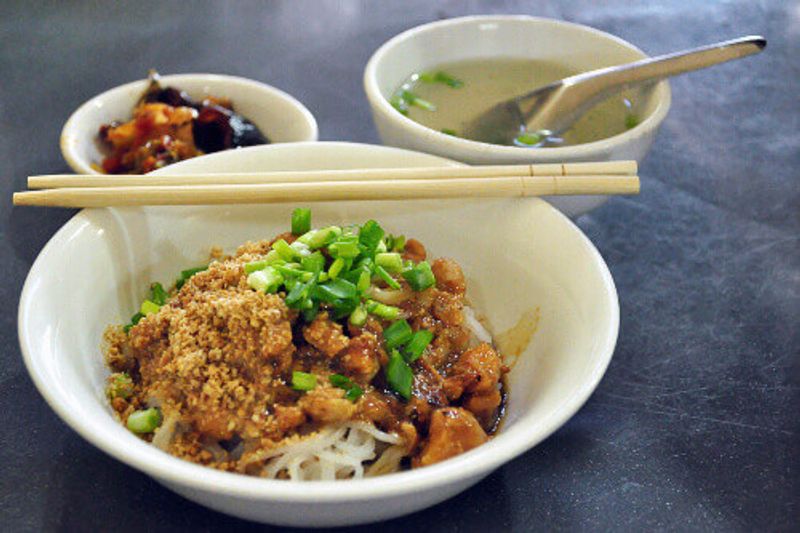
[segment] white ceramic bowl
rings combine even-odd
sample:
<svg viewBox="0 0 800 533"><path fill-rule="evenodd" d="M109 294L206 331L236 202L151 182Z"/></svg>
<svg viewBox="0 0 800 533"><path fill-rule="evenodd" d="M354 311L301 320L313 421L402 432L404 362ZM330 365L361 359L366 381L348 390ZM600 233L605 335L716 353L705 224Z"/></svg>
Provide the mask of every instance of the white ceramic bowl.
<svg viewBox="0 0 800 533"><path fill-rule="evenodd" d="M231 98L236 111L251 121L274 143L317 141L318 129L315 118L305 106L289 94L266 84L240 77L212 74L178 74L161 76L162 84L172 86L185 91L192 97L199 100L208 95ZM91 164L100 164L104 156L103 147L97 138L100 126L114 121L125 120L131 118L133 106L147 87L148 80L140 80L113 88L91 99L82 105L70 116L61 133L60 144L63 157L72 169L78 174L98 174Z"/></svg>
<svg viewBox="0 0 800 533"><path fill-rule="evenodd" d="M628 131L599 141L572 146L538 149L495 145L454 137L426 127L401 114L390 105L388 99L410 74L428 69L443 63L470 59L504 57L539 59L567 64L580 72L633 61L647 57L641 50L617 37L586 26L556 20L521 16L472 16L445 20L419 26L399 34L380 47L369 60L364 73L364 86L378 132L384 144L427 152L470 164L497 164L602 161L628 159L641 161L651 146L656 132L670 108L670 90L667 81L660 82L647 96L640 123ZM577 216L602 204L607 196L552 198L551 203L570 216Z"/></svg>
<svg viewBox="0 0 800 533"><path fill-rule="evenodd" d="M495 332L510 328L524 312L539 307L541 316L537 332L509 375L510 399L504 426L492 441L456 458L428 467L367 480L299 483L255 478L213 470L174 458L132 435L114 419L103 393L107 371L99 349L102 331L108 324L126 322L145 294L150 281L170 282L180 270L206 260L211 244L231 250L247 239L260 239L286 230L292 205L83 209L58 232L40 253L25 283L19 309L19 333L24 359L33 381L52 408L72 428L103 451L144 472L185 497L222 512L257 521L294 526L330 526L363 523L391 518L431 506L460 492L547 437L575 413L594 390L612 357L618 330L618 301L611 275L596 249L574 224L547 203L534 198L479 201L437 201L313 204L313 223L320 225L377 219L389 230L422 239L431 255L456 257L467 275L472 304L489 318ZM454 163L429 155L384 147L342 143L301 143L248 148L191 160L162 169L162 174L204 171L259 171L334 168L449 165Z"/></svg>

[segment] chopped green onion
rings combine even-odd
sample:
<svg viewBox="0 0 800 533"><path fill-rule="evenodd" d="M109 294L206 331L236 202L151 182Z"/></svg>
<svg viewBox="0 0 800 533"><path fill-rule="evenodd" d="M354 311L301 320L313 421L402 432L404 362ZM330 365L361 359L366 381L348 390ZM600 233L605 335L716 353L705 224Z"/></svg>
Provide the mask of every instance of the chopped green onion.
<svg viewBox="0 0 800 533"><path fill-rule="evenodd" d="M345 389L350 387L354 383L350 379L345 376L341 374L333 374L329 376L329 380L332 385L336 387Z"/></svg>
<svg viewBox="0 0 800 533"><path fill-rule="evenodd" d="M391 252L402 252L404 249L406 240L403 235L387 235L384 241L385 241L386 251Z"/></svg>
<svg viewBox="0 0 800 533"><path fill-rule="evenodd" d="M344 279L336 279L316 286L313 293L317 297L321 300L332 303L338 300L347 300L357 297L357 290L355 285Z"/></svg>
<svg viewBox="0 0 800 533"><path fill-rule="evenodd" d="M371 274L369 269L363 269L359 275L356 286L359 293L363 293L367 291L371 284Z"/></svg>
<svg viewBox="0 0 800 533"><path fill-rule="evenodd" d="M353 240L335 242L328 246L328 251L334 258L356 258L361 252L357 240L353 238Z"/></svg>
<svg viewBox="0 0 800 533"><path fill-rule="evenodd" d="M408 364L397 350L392 350L390 358L385 370L386 379L391 388L407 400L411 398L413 379L413 372Z"/></svg>
<svg viewBox="0 0 800 533"><path fill-rule="evenodd" d="M408 102L400 95L394 95L390 100L390 105L402 114L407 116L409 106Z"/></svg>
<svg viewBox="0 0 800 533"><path fill-rule="evenodd" d="M307 282L299 282L292 286L289 292L286 296L285 301L287 307L295 309L300 309L302 305L308 297L311 290L316 283L316 278L313 278Z"/></svg>
<svg viewBox="0 0 800 533"><path fill-rule="evenodd" d="M452 88L458 88L462 87L464 82L442 71L438 71L436 72L424 72L419 74L419 79L424 82L429 83L442 83L447 85Z"/></svg>
<svg viewBox="0 0 800 533"><path fill-rule="evenodd" d="M392 320L398 318L400 314L400 308L383 304L368 299L367 304L367 311L381 318Z"/></svg>
<svg viewBox="0 0 800 533"><path fill-rule="evenodd" d="M370 251L374 251L383 238L385 232L377 222L373 220L368 220L361 228L359 235L359 242L363 245Z"/></svg>
<svg viewBox="0 0 800 533"><path fill-rule="evenodd" d="M148 409L135 411L129 415L126 424L128 429L135 433L144 434L153 432L161 423L161 414L158 408L153 407Z"/></svg>
<svg viewBox="0 0 800 533"><path fill-rule="evenodd" d="M383 335L385 344L388 349L392 349L405 344L412 339L414 333L410 326L406 320L400 320L393 323L383 331Z"/></svg>
<svg viewBox="0 0 800 533"><path fill-rule="evenodd" d="M540 133L536 132L523 132L515 138L516 143L529 146L533 146L538 144L542 141L544 137Z"/></svg>
<svg viewBox="0 0 800 533"><path fill-rule="evenodd" d="M184 279L189 279L194 275L200 272L204 271L209 267L205 266L197 267L188 269L181 271L181 277Z"/></svg>
<svg viewBox="0 0 800 533"><path fill-rule="evenodd" d="M179 278L176 282L176 289L180 290L185 283L189 279L194 275L207 269L207 265L202 267L198 267L185 270L182 271Z"/></svg>
<svg viewBox="0 0 800 533"><path fill-rule="evenodd" d="M312 249L317 249L323 247L331 242L342 233L341 227L333 226L328 227L316 230L312 230L299 237L298 240Z"/></svg>
<svg viewBox="0 0 800 533"><path fill-rule="evenodd" d="M256 290L271 293L277 292L277 290L284 281L284 279L280 272L274 267L265 267L265 270L256 271L250 274L247 279L247 285Z"/></svg>
<svg viewBox="0 0 800 533"><path fill-rule="evenodd" d="M297 252L300 257L305 257L311 254L310 248L305 244L296 240L290 244L290 247Z"/></svg>
<svg viewBox="0 0 800 533"><path fill-rule="evenodd" d="M393 289L400 289L401 287L399 283L391 277L391 276L384 268L380 266L376 266L375 271L378 276L385 281L388 286Z"/></svg>
<svg viewBox="0 0 800 533"><path fill-rule="evenodd" d="M303 320L306 322L312 322L319 312L319 306L318 302L310 302L310 300L306 300L306 302L311 303L311 307L302 311Z"/></svg>
<svg viewBox="0 0 800 533"><path fill-rule="evenodd" d="M314 389L317 383L317 375L299 371L293 371L292 376L292 389L300 391L308 391Z"/></svg>
<svg viewBox="0 0 800 533"><path fill-rule="evenodd" d="M403 354L408 362L413 362L419 358L435 336L430 330L421 329L414 333L410 340L406 345Z"/></svg>
<svg viewBox="0 0 800 533"><path fill-rule="evenodd" d="M129 324L123 327L123 332L128 333L132 327L138 324L141 319L146 315L142 314L144 313L138 312L133 315Z"/></svg>
<svg viewBox="0 0 800 533"><path fill-rule="evenodd" d="M456 137L458 136L456 130L448 128L444 128L440 130L441 133L452 136Z"/></svg>
<svg viewBox="0 0 800 533"><path fill-rule="evenodd" d="M330 383L334 386L346 390L345 398L355 403L363 393L363 390L351 380L345 376L340 374L332 374L329 378Z"/></svg>
<svg viewBox="0 0 800 533"><path fill-rule="evenodd" d="M379 266L384 268L387 272L398 273L402 270L403 264L402 259L400 254L396 252L392 252L390 253L378 253L375 257L375 263Z"/></svg>
<svg viewBox="0 0 800 533"><path fill-rule="evenodd" d="M285 262L285 261L281 256L276 250L270 250L266 255L264 260L268 265L279 264Z"/></svg>
<svg viewBox="0 0 800 533"><path fill-rule="evenodd" d="M374 261L372 257L365 256L358 260L355 266L355 268L370 270L370 272L373 267Z"/></svg>
<svg viewBox="0 0 800 533"><path fill-rule="evenodd" d="M311 210L307 208L297 208L293 210L291 217L291 230L294 235L301 235L311 230Z"/></svg>
<svg viewBox="0 0 800 533"><path fill-rule="evenodd" d="M331 304L333 311L333 318L337 320L348 316L357 308L358 304L358 299L348 299L346 300L337 300Z"/></svg>
<svg viewBox="0 0 800 533"><path fill-rule="evenodd" d="M160 283L156 282L151 284L151 300L155 303L160 306L165 304L168 298L168 294Z"/></svg>
<svg viewBox="0 0 800 533"><path fill-rule="evenodd" d="M120 398L126 399L132 397L134 390L134 386L130 375L124 372L112 374L109 379L109 383L106 390L106 394L109 399Z"/></svg>
<svg viewBox="0 0 800 533"><path fill-rule="evenodd" d="M245 264L244 269L246 274L250 274L256 271L262 270L270 264L265 260L259 260L261 261L256 261Z"/></svg>
<svg viewBox="0 0 800 533"><path fill-rule="evenodd" d="M301 265L304 270L314 273L318 273L322 271L325 265L325 258L321 252L317 251L301 259Z"/></svg>
<svg viewBox="0 0 800 533"><path fill-rule="evenodd" d="M331 266L328 271L328 276L332 279L336 279L343 269L345 265L345 260L342 258L338 258L333 261Z"/></svg>
<svg viewBox="0 0 800 533"><path fill-rule="evenodd" d="M290 246L287 241L283 239L279 239L272 244L272 249L277 252L281 259L287 261L291 261L295 259L302 259L298 251Z"/></svg>
<svg viewBox="0 0 800 533"><path fill-rule="evenodd" d="M428 111L436 111L436 107L433 103L418 97L411 103L414 105Z"/></svg>
<svg viewBox="0 0 800 533"><path fill-rule="evenodd" d="M402 276L409 284L414 291L422 291L434 285L436 281L428 261L422 261L412 268L403 272Z"/></svg>
<svg viewBox="0 0 800 533"><path fill-rule="evenodd" d="M160 309L159 305L149 300L144 300L140 307L140 313L145 316L151 314L156 313Z"/></svg>
<svg viewBox="0 0 800 533"><path fill-rule="evenodd" d="M436 111L436 106L432 103L426 100L421 98L414 93L408 90L402 90L401 93L402 98L409 104L407 105L413 105L419 107L428 111Z"/></svg>
<svg viewBox="0 0 800 533"><path fill-rule="evenodd" d="M363 395L363 389L357 385L353 385L352 387L347 390L344 397L354 403Z"/></svg>
<svg viewBox="0 0 800 533"><path fill-rule="evenodd" d="M299 265L295 263L291 263L286 265L274 265L270 267L280 273L284 278L291 277L297 278L303 281L308 281L315 275L311 272L303 271L299 269Z"/></svg>
<svg viewBox="0 0 800 533"><path fill-rule="evenodd" d="M405 235L399 235L394 237L394 241L392 247L391 246L392 251L397 252L403 252L405 248L406 240Z"/></svg>
<svg viewBox="0 0 800 533"><path fill-rule="evenodd" d="M364 307L359 305L350 315L349 322L353 325L358 327L363 326L366 322L368 315L367 311Z"/></svg>
<svg viewBox="0 0 800 533"><path fill-rule="evenodd" d="M632 113L628 113L625 118L625 125L626 129L631 129L635 127L639 124L639 120L637 116L636 115Z"/></svg>

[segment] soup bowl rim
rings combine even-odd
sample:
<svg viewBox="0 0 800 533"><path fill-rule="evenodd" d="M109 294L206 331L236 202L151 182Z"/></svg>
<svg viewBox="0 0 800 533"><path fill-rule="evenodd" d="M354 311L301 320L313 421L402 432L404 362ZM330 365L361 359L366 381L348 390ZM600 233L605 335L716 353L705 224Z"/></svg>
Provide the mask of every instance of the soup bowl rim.
<svg viewBox="0 0 800 533"><path fill-rule="evenodd" d="M369 59L364 71L363 82L366 95L374 113L379 113L387 120L402 128L406 135L423 137L439 145L463 152L474 152L500 158L518 158L533 148L492 144L453 136L423 125L409 118L394 108L380 90L378 69L392 49L405 42L413 40L424 34L457 26L485 23L517 23L522 22L566 27L579 30L592 38L614 42L640 55L642 59L649 57L641 49L617 36L585 25L555 19L525 15L474 15L447 19L424 24L409 29L393 37L378 48ZM537 149L536 155L553 160L586 158L629 144L654 132L664 120L671 105L671 92L668 80L662 80L654 87L652 98L656 99L655 106L636 126L620 133L591 142L565 146Z"/></svg>

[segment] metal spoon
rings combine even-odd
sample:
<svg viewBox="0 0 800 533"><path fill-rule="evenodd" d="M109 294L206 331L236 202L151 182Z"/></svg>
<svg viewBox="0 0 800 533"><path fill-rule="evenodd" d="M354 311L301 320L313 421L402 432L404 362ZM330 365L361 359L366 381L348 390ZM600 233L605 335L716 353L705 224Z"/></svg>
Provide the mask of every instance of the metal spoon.
<svg viewBox="0 0 800 533"><path fill-rule="evenodd" d="M522 131L544 132L542 145L547 136L560 134L568 129L587 111L596 104L614 94L634 86L755 54L766 48L766 39L760 36L749 36L620 65L599 69L571 76L536 89L531 92L496 105L469 123L462 132L465 137L476 140L489 140L501 144L512 144Z"/></svg>

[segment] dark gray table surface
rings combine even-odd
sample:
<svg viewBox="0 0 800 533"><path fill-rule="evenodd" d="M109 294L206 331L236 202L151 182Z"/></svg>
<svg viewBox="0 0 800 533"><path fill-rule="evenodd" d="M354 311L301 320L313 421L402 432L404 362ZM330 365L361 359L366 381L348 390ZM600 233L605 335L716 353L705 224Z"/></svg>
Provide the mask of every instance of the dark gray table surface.
<svg viewBox="0 0 800 533"><path fill-rule="evenodd" d="M81 2L0 2L0 230L3 313L0 322L0 528L5 531L65 530L257 530L265 527L230 518L191 503L89 445L55 416L29 381L17 346L16 309L23 280L41 247L74 212L11 208L10 193L23 188L27 174L69 171L58 150L59 130L73 109L95 93L142 76L153 65L164 73L205 71L241 75L273 84L302 100L318 118L322 139L379 143L361 86L362 69L371 53L390 36L423 22L470 13L523 13L575 21L615 33L654 54L751 33L767 35L770 44L763 55L673 80L673 106L641 171L643 189L640 197L615 199L578 222L607 260L617 284L621 305L621 329L616 354L601 385L581 411L552 437L456 498L425 511L381 525L384 531L418 530L788 530L798 526L800 303L800 3L787 1L557 2L404 2L131 2L118 6Z"/></svg>

